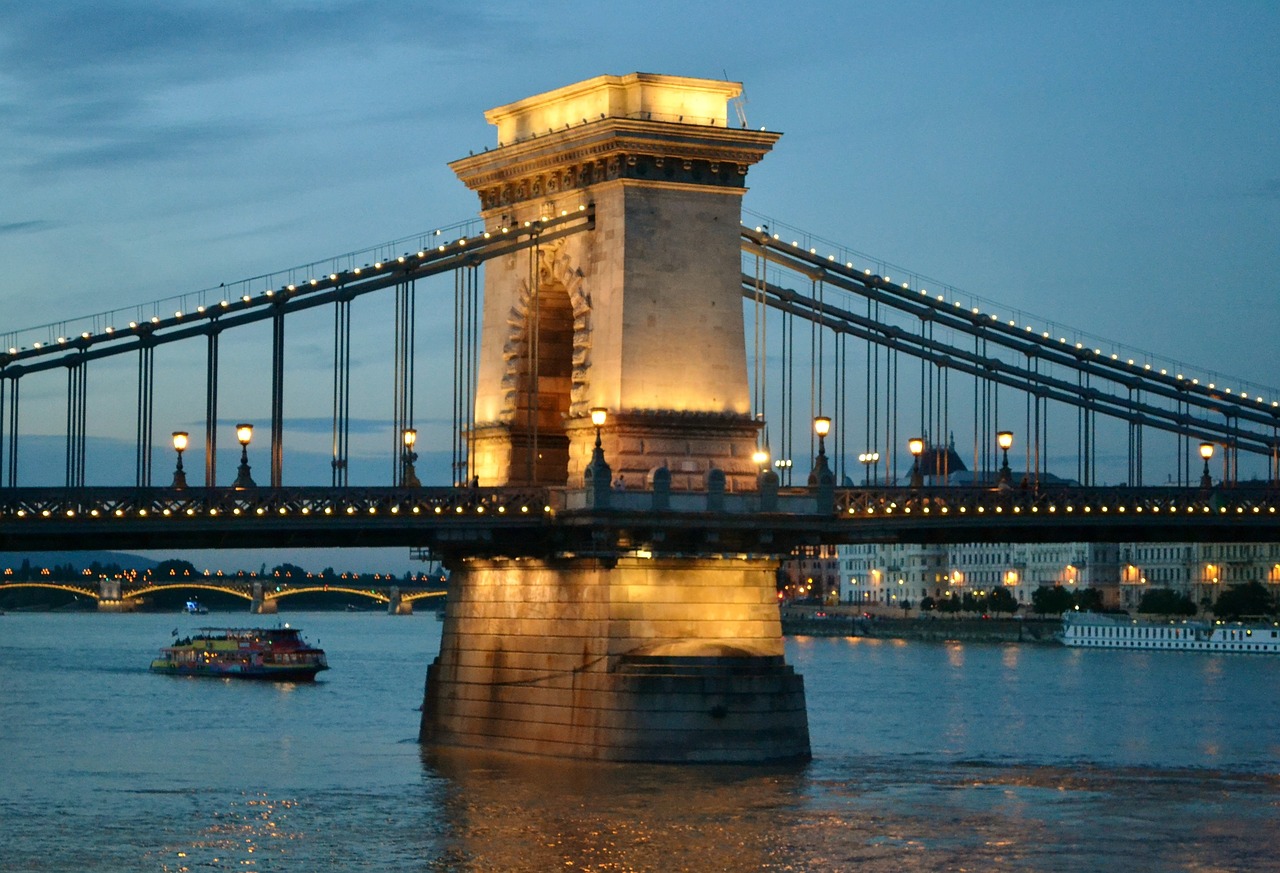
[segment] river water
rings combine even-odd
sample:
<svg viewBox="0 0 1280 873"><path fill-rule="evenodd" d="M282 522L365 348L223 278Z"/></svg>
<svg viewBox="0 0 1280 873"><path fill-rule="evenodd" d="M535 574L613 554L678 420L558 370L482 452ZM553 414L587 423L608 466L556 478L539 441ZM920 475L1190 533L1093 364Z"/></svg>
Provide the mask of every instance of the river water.
<svg viewBox="0 0 1280 873"><path fill-rule="evenodd" d="M244 615L9 614L0 618L0 869L7 871L749 871L1103 871L1277 871L1280 862L1280 657L1083 650L1058 647L801 638L788 640L788 658L806 678L814 760L805 766L764 768L601 765L467 753L424 754L415 740L426 665L439 648L440 626L433 616L393 617L371 613L280 614L327 650L332 668L312 684L266 684L153 676L146 668L157 647L203 623L248 624Z"/></svg>

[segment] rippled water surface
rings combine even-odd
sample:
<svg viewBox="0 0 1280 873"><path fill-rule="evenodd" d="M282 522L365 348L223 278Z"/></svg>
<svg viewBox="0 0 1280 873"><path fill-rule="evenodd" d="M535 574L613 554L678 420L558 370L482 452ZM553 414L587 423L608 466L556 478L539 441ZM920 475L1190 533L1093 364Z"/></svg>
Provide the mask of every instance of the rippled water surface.
<svg viewBox="0 0 1280 873"><path fill-rule="evenodd" d="M293 871L540 870L1185 871L1280 870L1280 657L1073 650L1054 647L818 639L792 639L788 657L806 677L814 760L806 766L781 768L617 766L458 753L424 754L415 740L426 664L439 648L440 625L430 616L316 613L281 615L326 649L333 668L313 684L265 684L152 676L146 666L171 632L213 622L250 623L245 616L10 614L0 618L0 868L6 871L263 870Z"/></svg>

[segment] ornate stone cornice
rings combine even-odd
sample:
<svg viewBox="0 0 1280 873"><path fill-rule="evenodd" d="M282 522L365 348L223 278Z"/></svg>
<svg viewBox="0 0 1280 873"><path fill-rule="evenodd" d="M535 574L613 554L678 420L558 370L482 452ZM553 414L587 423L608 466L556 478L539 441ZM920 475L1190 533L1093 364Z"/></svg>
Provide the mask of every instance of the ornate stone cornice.
<svg viewBox="0 0 1280 873"><path fill-rule="evenodd" d="M480 195L482 210L515 204L622 178L634 180L743 188L747 168L762 158L782 134L769 132L628 118L606 117L456 161L449 164L463 182Z"/></svg>

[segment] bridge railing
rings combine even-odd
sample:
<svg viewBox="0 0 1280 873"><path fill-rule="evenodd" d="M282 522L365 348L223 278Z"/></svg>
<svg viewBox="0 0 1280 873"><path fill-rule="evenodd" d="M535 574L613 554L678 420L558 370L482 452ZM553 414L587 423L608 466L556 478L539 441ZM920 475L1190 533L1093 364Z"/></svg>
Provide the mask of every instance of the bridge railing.
<svg viewBox="0 0 1280 873"><path fill-rule="evenodd" d="M58 488L20 488L0 489L0 519L61 520L127 518L132 519L184 517L325 516L368 516L409 514L449 518L457 516L500 515L538 516L551 510L549 489L541 488L457 488L451 487L395 488L378 487L364 488L301 487L272 489L194 488L189 489L88 487L72 489Z"/></svg>
<svg viewBox="0 0 1280 873"><path fill-rule="evenodd" d="M1122 516L1196 514L1274 515L1280 512L1280 488L1259 485L1224 488L1193 488L1166 486L1140 487L1042 487L1038 488L944 487L920 488L903 487L838 489L835 493L833 512L853 517L929 515L1053 515L1092 514Z"/></svg>
<svg viewBox="0 0 1280 873"><path fill-rule="evenodd" d="M817 488L780 488L775 503L765 506L761 492L672 491L632 490L610 492L606 503L595 502L587 490L543 487L433 487L403 488L315 487L234 489L230 488L0 488L0 520L22 520L179 518L183 517L338 516L421 515L441 521L462 516L473 519L489 514L495 522L505 516L533 518L549 514L606 509L635 512L748 514L752 513L866 515L974 513L1045 513L1280 512L1280 488L1261 484L1206 489L1168 486L1138 487L1063 487L1011 488L954 486L922 487L846 487L832 490L826 506Z"/></svg>

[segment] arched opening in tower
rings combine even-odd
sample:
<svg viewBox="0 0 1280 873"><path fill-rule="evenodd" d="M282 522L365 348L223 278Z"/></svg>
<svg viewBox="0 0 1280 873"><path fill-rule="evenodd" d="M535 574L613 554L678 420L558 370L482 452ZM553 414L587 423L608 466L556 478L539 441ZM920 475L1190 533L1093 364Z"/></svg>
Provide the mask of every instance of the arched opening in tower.
<svg viewBox="0 0 1280 873"><path fill-rule="evenodd" d="M569 446L565 425L570 409L573 358L574 316L568 291L563 283L552 280L541 283L528 308L525 349L520 361L515 413L512 422L513 457L511 483L518 484L565 485L568 477Z"/></svg>

